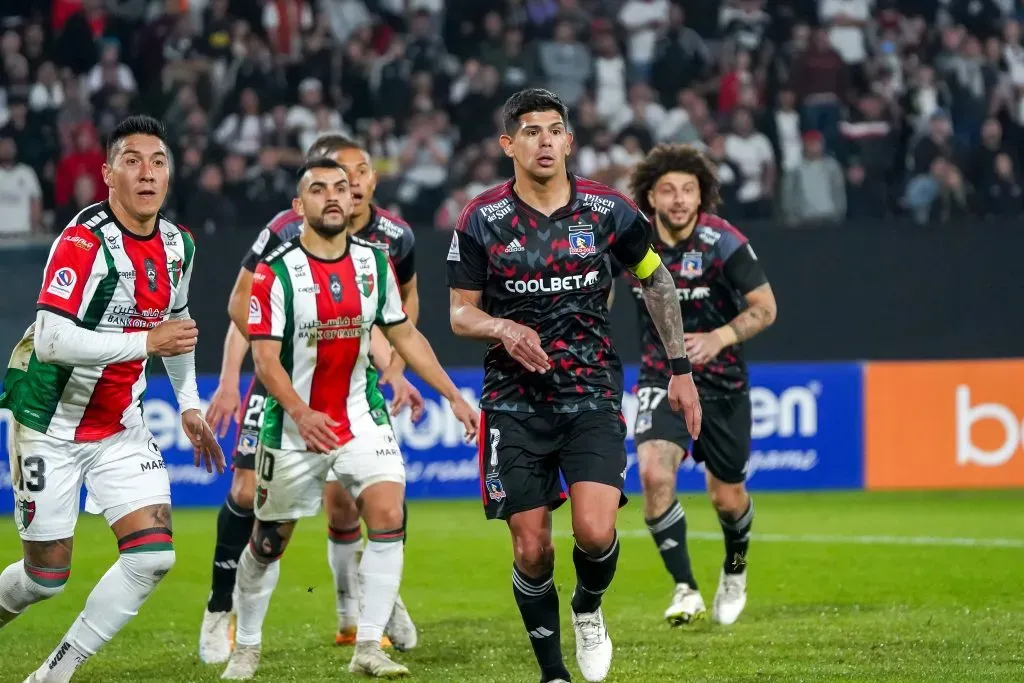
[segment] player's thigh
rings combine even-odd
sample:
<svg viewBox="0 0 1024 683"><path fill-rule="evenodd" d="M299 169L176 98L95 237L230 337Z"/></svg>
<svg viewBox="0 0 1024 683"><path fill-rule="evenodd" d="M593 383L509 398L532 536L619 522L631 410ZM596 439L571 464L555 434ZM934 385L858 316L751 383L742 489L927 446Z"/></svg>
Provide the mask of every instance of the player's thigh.
<svg viewBox="0 0 1024 683"><path fill-rule="evenodd" d="M323 494L323 503L330 527L337 530L351 529L359 524L359 512L354 498L349 492L339 481L333 467L328 472Z"/></svg>
<svg viewBox="0 0 1024 683"><path fill-rule="evenodd" d="M667 478L674 478L679 465L684 457L691 441L683 416L673 411L665 397L665 390L657 387L641 387L638 393L640 403L634 427L634 436L637 445L641 482L645 490Z"/></svg>
<svg viewBox="0 0 1024 683"><path fill-rule="evenodd" d="M256 482L254 506L255 515L258 520L269 522L286 522L317 515L320 509L326 477L332 458L330 454L318 454L305 451L269 448L261 444L257 451L256 464Z"/></svg>
<svg viewBox="0 0 1024 683"><path fill-rule="evenodd" d="M246 397L242 409L242 418L239 428L233 456L233 468L237 471L253 471L255 467L255 458L259 440L259 435L263 420L265 402L267 397L266 389L255 379ZM251 488L249 496L251 499ZM250 481L255 482L254 478Z"/></svg>
<svg viewBox="0 0 1024 683"><path fill-rule="evenodd" d="M751 408L749 395L739 395L703 400L702 405L703 414L700 438L693 444L693 456L695 461L703 463L707 472L724 484L743 484L746 479L751 447Z"/></svg>
<svg viewBox="0 0 1024 683"><path fill-rule="evenodd" d="M10 442L10 467L15 504L14 515L16 527L23 541L46 544L72 537L78 517L80 488L82 483L84 464L81 459L79 444L54 438L14 422Z"/></svg>
<svg viewBox="0 0 1024 683"><path fill-rule="evenodd" d="M404 490L406 476L404 460L396 438L390 425L367 424L352 429L358 435L334 452L331 465L338 483L348 491L350 495L358 501L364 490L377 483L390 482L399 485Z"/></svg>
<svg viewBox="0 0 1024 683"><path fill-rule="evenodd" d="M553 564L554 554L554 546L552 540L552 511L546 507L538 507L511 514L507 521L512 540L515 561L516 565L531 575L539 575L550 569Z"/></svg>
<svg viewBox="0 0 1024 683"><path fill-rule="evenodd" d="M487 519L510 519L518 513L541 508L552 511L565 501L565 494L560 483L557 457L560 439L556 416L500 411L483 411L481 417L478 456L482 499Z"/></svg>
<svg viewBox="0 0 1024 683"><path fill-rule="evenodd" d="M404 484L392 481L378 481L365 487L359 495L359 509L370 533L375 536L377 540L381 540L380 532L393 532L395 539L399 538L404 534L403 525L403 505L405 488Z"/></svg>
<svg viewBox="0 0 1024 683"><path fill-rule="evenodd" d="M618 492L617 496L610 493L604 494L615 503L613 509L625 504L626 498L622 493L627 463L625 444L626 430L625 420L620 413L610 410L589 410L566 416L562 430L563 439L558 456L559 466L566 483L570 488L570 497L575 496L574 487L580 483L592 483L601 484Z"/></svg>
<svg viewBox="0 0 1024 683"><path fill-rule="evenodd" d="M140 523L152 521L152 515L146 514L132 515L137 511L150 506L170 506L170 485L165 463L159 448L148 429L144 425L127 429L103 440L81 445L85 464L85 482L88 493L85 509L88 513L103 514L111 528L123 518L130 515ZM170 522L168 513L166 522L159 526L169 528ZM144 526L134 530L149 528Z"/></svg>

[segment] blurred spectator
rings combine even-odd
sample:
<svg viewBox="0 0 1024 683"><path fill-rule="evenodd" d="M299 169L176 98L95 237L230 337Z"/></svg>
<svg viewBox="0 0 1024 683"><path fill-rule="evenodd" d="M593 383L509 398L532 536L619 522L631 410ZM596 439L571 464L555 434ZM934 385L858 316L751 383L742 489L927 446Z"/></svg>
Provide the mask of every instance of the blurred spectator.
<svg viewBox="0 0 1024 683"><path fill-rule="evenodd" d="M633 79L644 81L648 79L654 58L655 45L660 31L666 26L669 13L669 0L627 0L619 12L618 19L628 35L628 56Z"/></svg>
<svg viewBox="0 0 1024 683"><path fill-rule="evenodd" d="M71 224L74 218L85 208L95 203L98 191L94 178L89 174L81 174L75 178L73 191L69 200L65 203L58 202L58 208L54 223L54 230L58 231Z"/></svg>
<svg viewBox="0 0 1024 683"><path fill-rule="evenodd" d="M42 229L42 193L36 173L29 165L17 162L17 148L14 138L5 134L0 134L0 237L24 236Z"/></svg>
<svg viewBox="0 0 1024 683"><path fill-rule="evenodd" d="M684 9L678 5L671 5L667 30L658 40L653 50L650 82L651 86L660 93L662 106L672 107L677 99L673 95L685 89L701 85L708 75L713 65L713 58L709 49L703 38L693 29L685 25L686 15Z"/></svg>
<svg viewBox="0 0 1024 683"><path fill-rule="evenodd" d="M76 190L78 178L84 175L93 179L93 195L86 205L106 199L108 193L102 174L102 166L105 162L105 154L98 142L95 129L89 123L79 127L75 133L73 150L61 159L56 169L54 198L57 205L61 207L72 199L72 195Z"/></svg>
<svg viewBox="0 0 1024 683"><path fill-rule="evenodd" d="M872 0L819 0L819 17L822 25L828 27L828 35L832 46L846 64L853 66L861 65L868 57L865 30L870 23L872 11Z"/></svg>
<svg viewBox="0 0 1024 683"><path fill-rule="evenodd" d="M116 40L106 39L103 44L99 62L89 71L86 81L86 87L88 95L93 95L106 88L126 92L134 92L137 88L136 80L130 68L120 61L120 45Z"/></svg>
<svg viewBox="0 0 1024 683"><path fill-rule="evenodd" d="M46 115L56 115L64 103L64 92L63 87L59 81L55 65L49 61L44 61L39 65L35 82L30 91L28 101L31 110Z"/></svg>
<svg viewBox="0 0 1024 683"><path fill-rule="evenodd" d="M182 214L182 220L191 230L209 234L217 231L232 230L238 226L238 215L235 205L230 201L226 201L221 193L223 186L223 175L220 167L214 164L208 164L202 168L197 188L191 193L185 209Z"/></svg>
<svg viewBox="0 0 1024 683"><path fill-rule="evenodd" d="M867 222L885 218L887 213L887 196L885 183L869 180L865 166L856 159L851 159L846 174L847 218L852 221L860 221Z"/></svg>
<svg viewBox="0 0 1024 683"><path fill-rule="evenodd" d="M240 94L238 111L227 116L213 134L217 142L231 152L254 159L261 147L265 131L273 127L273 119L262 111L259 97L254 89L246 88ZM315 123L315 118L310 111L311 123ZM299 119L304 122L304 116L300 115Z"/></svg>
<svg viewBox="0 0 1024 683"><path fill-rule="evenodd" d="M742 218L750 219L769 218L772 214L771 199L775 190L776 174L775 156L768 138L754 128L751 112L741 108L734 113L732 120L732 132L725 139L725 150L729 160L735 164L740 174L740 185L737 195L738 208Z"/></svg>
<svg viewBox="0 0 1024 683"><path fill-rule="evenodd" d="M802 104L801 111L804 129L822 131L828 148L835 149L838 125L841 118L841 104L848 88L846 64L832 46L827 32L820 28L813 31L811 44L797 58L793 65L791 78Z"/></svg>
<svg viewBox="0 0 1024 683"><path fill-rule="evenodd" d="M559 94L568 106L574 107L583 96L586 84L593 74L593 63L589 49L582 43L577 40L575 30L570 22L561 21L556 24L553 40L543 41L539 46L537 65L538 79L548 89Z"/></svg>
<svg viewBox="0 0 1024 683"><path fill-rule="evenodd" d="M809 131L803 135L803 158L798 166L784 176L781 199L785 220L790 224L838 222L846 218L847 204L844 174L839 164L834 158L824 155L824 139L819 131Z"/></svg>

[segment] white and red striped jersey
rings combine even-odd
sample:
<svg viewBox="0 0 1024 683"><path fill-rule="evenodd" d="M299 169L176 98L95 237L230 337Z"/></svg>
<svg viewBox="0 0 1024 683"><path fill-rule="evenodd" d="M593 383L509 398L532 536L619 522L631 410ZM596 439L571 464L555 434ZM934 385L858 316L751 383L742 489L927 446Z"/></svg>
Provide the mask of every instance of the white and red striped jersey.
<svg viewBox="0 0 1024 683"><path fill-rule="evenodd" d="M369 357L370 332L373 325L391 326L406 320L397 279L385 248L349 236L346 253L340 259L325 261L308 254L297 239L280 245L258 265L254 274L249 312L249 334L252 341L272 339L281 342L280 360L297 394L313 409L327 414L340 424L334 430L342 444L388 421L386 405L378 384L378 375ZM260 443L271 448L307 450L295 424L273 397L267 398Z"/></svg>
<svg viewBox="0 0 1024 683"><path fill-rule="evenodd" d="M101 333L120 334L144 332L186 308L195 247L191 233L159 216L156 228L150 236L140 237L121 227L106 201L83 209L64 230L51 247L36 308L68 318L81 327ZM67 441L98 441L126 428L144 425L141 401L146 385L146 359L84 368L41 362L33 351L24 370L8 370L25 373L19 378L6 377L7 403L19 424ZM32 339L23 339L18 348L32 348Z"/></svg>

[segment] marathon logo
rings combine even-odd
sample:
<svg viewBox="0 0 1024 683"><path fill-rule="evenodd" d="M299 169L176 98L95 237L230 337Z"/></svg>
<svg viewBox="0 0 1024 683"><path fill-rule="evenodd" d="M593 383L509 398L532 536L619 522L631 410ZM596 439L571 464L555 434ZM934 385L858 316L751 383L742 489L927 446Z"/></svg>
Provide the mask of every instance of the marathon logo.
<svg viewBox="0 0 1024 683"><path fill-rule="evenodd" d="M508 292L517 294L536 293L555 294L574 291L591 287L597 284L599 279L599 272L595 270L582 274L534 280L505 280L505 287Z"/></svg>

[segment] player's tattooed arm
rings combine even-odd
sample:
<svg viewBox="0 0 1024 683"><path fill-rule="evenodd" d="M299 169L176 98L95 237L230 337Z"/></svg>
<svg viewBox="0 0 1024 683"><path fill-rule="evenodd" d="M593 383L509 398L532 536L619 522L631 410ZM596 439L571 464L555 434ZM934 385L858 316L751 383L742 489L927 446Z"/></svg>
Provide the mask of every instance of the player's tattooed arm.
<svg viewBox="0 0 1024 683"><path fill-rule="evenodd" d="M728 346L746 341L752 338L772 324L776 317L777 307L775 298L770 284L766 283L757 287L746 295L747 308L726 325L718 331L724 345Z"/></svg>
<svg viewBox="0 0 1024 683"><path fill-rule="evenodd" d="M684 330L680 307L673 277L662 262L651 275L640 280L643 298L669 358L680 358L685 357Z"/></svg>

